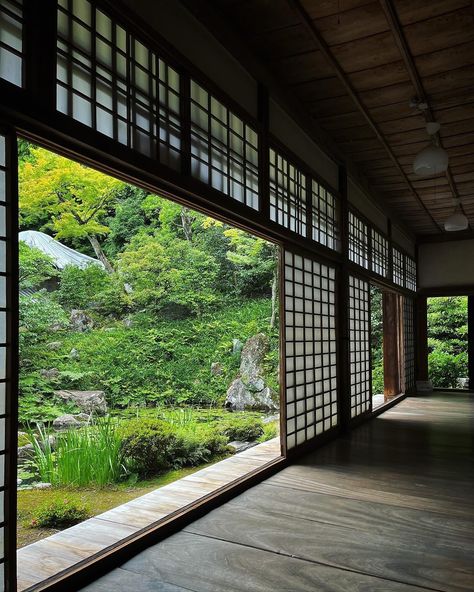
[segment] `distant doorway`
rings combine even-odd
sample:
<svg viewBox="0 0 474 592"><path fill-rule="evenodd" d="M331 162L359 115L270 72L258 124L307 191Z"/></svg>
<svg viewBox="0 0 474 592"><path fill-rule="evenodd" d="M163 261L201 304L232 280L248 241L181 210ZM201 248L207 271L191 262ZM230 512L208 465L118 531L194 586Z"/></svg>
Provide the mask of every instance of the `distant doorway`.
<svg viewBox="0 0 474 592"><path fill-rule="evenodd" d="M429 377L435 388L469 389L468 317L468 296L444 296L427 298L428 351L428 361Z"/></svg>
<svg viewBox="0 0 474 592"><path fill-rule="evenodd" d="M404 379L403 370L403 328L402 301L400 295L373 284L370 292L371 302L371 369L372 391L372 408L375 409L388 402L403 392Z"/></svg>

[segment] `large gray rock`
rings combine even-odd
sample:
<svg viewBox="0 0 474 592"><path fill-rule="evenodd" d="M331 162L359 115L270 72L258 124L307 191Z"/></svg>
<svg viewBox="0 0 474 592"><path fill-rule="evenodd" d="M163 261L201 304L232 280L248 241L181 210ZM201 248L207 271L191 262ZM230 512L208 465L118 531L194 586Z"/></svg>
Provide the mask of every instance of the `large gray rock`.
<svg viewBox="0 0 474 592"><path fill-rule="evenodd" d="M54 351L55 351L59 350L62 346L62 342L58 341L54 341L46 344L47 349Z"/></svg>
<svg viewBox="0 0 474 592"><path fill-rule="evenodd" d="M241 357L240 372L242 376L246 376L250 378L254 377L258 377L261 372L261 366L265 357L269 350L269 341L266 335L259 333L249 338L245 344L241 352Z"/></svg>
<svg viewBox="0 0 474 592"><path fill-rule="evenodd" d="M48 380L55 379L59 377L59 370L56 368L53 368L49 369L41 369L40 371L40 375L44 378Z"/></svg>
<svg viewBox="0 0 474 592"><path fill-rule="evenodd" d="M64 430L83 427L84 423L77 420L73 415L69 414L65 414L58 417L53 421L53 428L56 430Z"/></svg>
<svg viewBox="0 0 474 592"><path fill-rule="evenodd" d="M73 330L80 332L85 332L93 329L94 323L91 317L85 313L85 311L77 309L71 310L69 322Z"/></svg>
<svg viewBox="0 0 474 592"><path fill-rule="evenodd" d="M265 357L269 350L269 340L263 333L259 333L248 339L243 348L241 354L241 361L239 373L228 389L225 403L225 407L235 410L256 409L268 411L276 410L278 407L273 399L271 390L266 384L264 378L262 365Z"/></svg>
<svg viewBox="0 0 474 592"><path fill-rule="evenodd" d="M260 391L256 391L249 388L247 384L243 382L241 378L237 378L231 384L227 392L225 406L230 409L237 411L242 411L247 409L260 410L276 410L278 408L273 399L271 389L266 387Z"/></svg>
<svg viewBox="0 0 474 592"><path fill-rule="evenodd" d="M232 342L232 353L234 354L238 354L242 351L243 345L243 343L238 339L233 339Z"/></svg>
<svg viewBox="0 0 474 592"><path fill-rule="evenodd" d="M216 376L222 375L224 371L222 366L223 365L218 362L213 362L211 365L211 375Z"/></svg>
<svg viewBox="0 0 474 592"><path fill-rule="evenodd" d="M32 444L29 443L22 446L18 447L18 454L17 452L18 459L23 460L30 459L34 457L34 448Z"/></svg>
<svg viewBox="0 0 474 592"><path fill-rule="evenodd" d="M81 409L85 413L99 415L103 415L107 413L107 405L104 391L94 391L64 390L60 390L53 393L65 401L72 403Z"/></svg>

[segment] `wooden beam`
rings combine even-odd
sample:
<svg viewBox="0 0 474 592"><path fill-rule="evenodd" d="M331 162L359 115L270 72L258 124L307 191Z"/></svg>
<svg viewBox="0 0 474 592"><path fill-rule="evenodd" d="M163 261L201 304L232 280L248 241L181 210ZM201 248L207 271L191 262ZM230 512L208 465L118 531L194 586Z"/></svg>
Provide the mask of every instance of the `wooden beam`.
<svg viewBox="0 0 474 592"><path fill-rule="evenodd" d="M371 128L382 145L402 177L407 186L416 199L418 203L428 216L437 230L443 230L437 222L418 194L399 162L387 141L365 106L362 102L358 94L329 47L321 35L308 15L300 0L286 0L298 16L301 22L325 58L330 64L352 100Z"/></svg>
<svg viewBox="0 0 474 592"><path fill-rule="evenodd" d="M417 97L419 101L427 104L427 109L422 113L426 121L436 121L433 111L431 107L420 76L406 39L395 8L393 4L392 0L379 0L385 14L391 31L404 63L411 81L414 87ZM456 203L460 199L452 173L448 165L446 175L453 199ZM438 131L435 135L439 146L443 148L442 139ZM461 202L462 213L466 214Z"/></svg>
<svg viewBox="0 0 474 592"><path fill-rule="evenodd" d="M384 379L384 393L385 399L398 395L401 391L400 376L400 354L399 331L400 322L399 307L399 295L393 292L383 291L382 296L383 318L383 357Z"/></svg>
<svg viewBox="0 0 474 592"><path fill-rule="evenodd" d="M368 195L372 202L383 209L388 217L405 231L413 239L415 234L413 229L372 187L367 177L359 166L346 154L342 153L339 147L330 133L324 130L291 90L290 86L284 86L279 78L272 73L261 56L252 51L244 34L228 17L221 3L216 0L180 0L181 4L214 35L217 40L221 43L258 83L266 86L270 95L288 114L301 129L331 158L339 165L345 166L347 173Z"/></svg>

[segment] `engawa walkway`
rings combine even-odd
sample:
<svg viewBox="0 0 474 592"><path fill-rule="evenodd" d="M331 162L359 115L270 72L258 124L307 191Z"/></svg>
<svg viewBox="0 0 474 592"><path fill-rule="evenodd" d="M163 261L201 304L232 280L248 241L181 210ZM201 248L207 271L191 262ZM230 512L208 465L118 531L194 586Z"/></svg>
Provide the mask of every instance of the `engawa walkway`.
<svg viewBox="0 0 474 592"><path fill-rule="evenodd" d="M170 484L56 534L18 550L18 591L23 591L98 553L100 553L129 536L163 519L237 479L279 457L280 453L279 439L275 438L212 465Z"/></svg>
<svg viewBox="0 0 474 592"><path fill-rule="evenodd" d="M349 436L331 443L191 524L182 531L149 548L86 588L84 592L303 592L373 592L472 591L474 587L474 521L473 502L474 480L474 398L468 395L446 394L410 398L357 429Z"/></svg>

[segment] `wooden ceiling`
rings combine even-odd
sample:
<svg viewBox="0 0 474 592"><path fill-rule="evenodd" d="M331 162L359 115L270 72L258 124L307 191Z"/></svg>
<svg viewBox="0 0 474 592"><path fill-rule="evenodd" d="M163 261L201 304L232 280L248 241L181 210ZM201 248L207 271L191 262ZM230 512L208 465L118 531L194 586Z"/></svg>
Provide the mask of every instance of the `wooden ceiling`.
<svg viewBox="0 0 474 592"><path fill-rule="evenodd" d="M453 212L456 197L460 198L463 209L474 229L474 9L472 0L202 0L192 0L185 3L212 31L209 14L218 10L237 32L247 47L260 58L304 109L335 142L340 152L353 162L368 180L371 187L407 225L416 234L442 233L444 220ZM439 141L449 154L449 169L446 175L423 180L412 173L414 155L429 143L425 125L430 119L441 123ZM428 104L423 112L413 105L413 99Z"/></svg>

